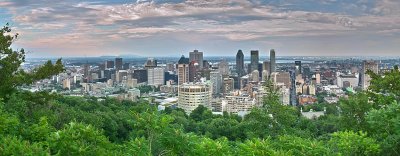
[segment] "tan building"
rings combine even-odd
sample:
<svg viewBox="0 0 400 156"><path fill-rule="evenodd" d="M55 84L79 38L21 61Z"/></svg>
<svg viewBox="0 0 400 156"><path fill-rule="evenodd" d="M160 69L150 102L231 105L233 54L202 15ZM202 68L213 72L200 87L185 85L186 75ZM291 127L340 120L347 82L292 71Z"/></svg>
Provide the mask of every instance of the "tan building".
<svg viewBox="0 0 400 156"><path fill-rule="evenodd" d="M189 84L185 83L181 85L180 84L178 91L178 108L182 108L187 114L189 114L200 105L202 105L210 109L211 109L210 103L211 95L210 86L205 84L199 84L201 83L195 84Z"/></svg>

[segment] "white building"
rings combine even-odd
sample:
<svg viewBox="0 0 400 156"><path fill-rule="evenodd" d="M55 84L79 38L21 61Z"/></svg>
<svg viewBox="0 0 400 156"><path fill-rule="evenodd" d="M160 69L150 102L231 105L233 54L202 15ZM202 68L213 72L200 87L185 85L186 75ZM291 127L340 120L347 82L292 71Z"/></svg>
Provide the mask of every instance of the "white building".
<svg viewBox="0 0 400 156"><path fill-rule="evenodd" d="M188 114L189 114L200 105L202 105L208 108L211 108L210 103L211 95L210 86L208 85L199 83L195 84L189 84L185 83L181 85L180 84L178 91L178 108L184 109L184 111Z"/></svg>
<svg viewBox="0 0 400 156"><path fill-rule="evenodd" d="M223 84L222 74L218 71L212 71L214 72L210 72L210 79L212 86L212 94L215 95L220 94L222 89L222 82Z"/></svg>
<svg viewBox="0 0 400 156"><path fill-rule="evenodd" d="M371 78L366 72L369 70L370 70L375 73L377 74L378 72L378 63L374 61L363 61L361 77L361 85L362 89L366 90L369 87Z"/></svg>
<svg viewBox="0 0 400 156"><path fill-rule="evenodd" d="M164 84L164 69L162 68L150 68L146 71L148 71L148 85L159 86Z"/></svg>
<svg viewBox="0 0 400 156"><path fill-rule="evenodd" d="M337 85L341 88L345 88L349 87L353 88L358 86L359 82L359 78L357 73L354 75L347 75L338 73L337 80Z"/></svg>
<svg viewBox="0 0 400 156"><path fill-rule="evenodd" d="M225 99L222 100L222 105L223 111L225 111L229 113L237 114L240 112L250 112L252 108L256 106L257 104L257 103L256 99L252 98L251 98L248 96L226 96Z"/></svg>

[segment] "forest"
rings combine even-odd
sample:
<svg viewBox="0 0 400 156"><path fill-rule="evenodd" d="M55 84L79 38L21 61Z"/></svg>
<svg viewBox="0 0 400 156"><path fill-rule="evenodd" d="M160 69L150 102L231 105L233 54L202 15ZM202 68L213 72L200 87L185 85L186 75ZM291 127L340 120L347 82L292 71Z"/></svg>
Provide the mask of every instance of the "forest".
<svg viewBox="0 0 400 156"><path fill-rule="evenodd" d="M255 108L243 118L233 114L213 115L211 111L201 105L189 115L185 114L183 110L167 108L163 111L158 111L156 106L144 100L136 102L118 100L110 98L102 99L91 97L79 97L63 96L47 92L31 92L19 90L19 86L28 85L38 80L45 78L63 71L61 59L54 63L49 62L29 73L20 69L20 65L25 61L25 53L23 49L15 51L9 47L18 35L10 35L11 30L6 25L0 32L0 100L0 155L157 155L286 155L400 155L400 107L399 103L400 89L400 73L397 67L382 76L369 72L372 78L371 85L368 91L350 95L348 99L341 99L338 104L321 104L309 106L296 107L280 105L279 98L270 83L265 84L270 93L264 98L264 106L260 108ZM317 119L307 119L301 116L300 110L320 109L326 106L327 114Z"/></svg>

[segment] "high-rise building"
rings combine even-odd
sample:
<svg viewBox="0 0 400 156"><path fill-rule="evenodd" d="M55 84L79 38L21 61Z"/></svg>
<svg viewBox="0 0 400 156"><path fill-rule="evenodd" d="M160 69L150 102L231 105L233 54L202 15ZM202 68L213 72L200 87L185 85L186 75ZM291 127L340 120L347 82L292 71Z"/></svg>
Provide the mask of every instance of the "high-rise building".
<svg viewBox="0 0 400 156"><path fill-rule="evenodd" d="M149 68L147 72L148 78L148 85L159 86L163 85L164 83L164 69L162 68Z"/></svg>
<svg viewBox="0 0 400 156"><path fill-rule="evenodd" d="M182 85L182 84L190 82L189 81L189 58L185 58L185 57L186 56L182 55L178 62L176 69L177 68L178 81L178 85Z"/></svg>
<svg viewBox="0 0 400 156"><path fill-rule="evenodd" d="M196 82L198 81L200 77L197 74L199 70L200 66L199 68L199 63L195 61L191 61L189 64L189 82Z"/></svg>
<svg viewBox="0 0 400 156"><path fill-rule="evenodd" d="M122 81L127 79L128 73L128 71L124 70L120 70L116 71L116 81L117 83L121 83Z"/></svg>
<svg viewBox="0 0 400 156"><path fill-rule="evenodd" d="M157 66L157 60L156 60L153 58L148 58L148 59L145 64L144 67L145 65L145 69L156 68Z"/></svg>
<svg viewBox="0 0 400 156"><path fill-rule="evenodd" d="M270 62L266 60L263 62L263 66L262 70L264 71L265 70L269 72L270 68ZM269 73L268 72L268 74L269 74Z"/></svg>
<svg viewBox="0 0 400 156"><path fill-rule="evenodd" d="M295 65L296 75L301 74L302 74L302 70L301 61L295 61Z"/></svg>
<svg viewBox="0 0 400 156"><path fill-rule="evenodd" d="M203 63L203 52L199 52L198 50L194 50L193 52L189 52L189 60L190 62L195 61L199 64L199 66L201 69L204 68Z"/></svg>
<svg viewBox="0 0 400 156"><path fill-rule="evenodd" d="M70 90L71 88L71 79L69 78L67 78L63 80L63 89L67 89Z"/></svg>
<svg viewBox="0 0 400 156"><path fill-rule="evenodd" d="M167 71L171 71L174 72L175 71L175 67L174 63L170 63L172 62L168 63L167 62L166 69Z"/></svg>
<svg viewBox="0 0 400 156"><path fill-rule="evenodd" d="M204 84L189 84L185 83L181 85L180 84L178 91L178 108L180 108L184 110L187 114L189 114L200 105L202 105L210 109L211 109L210 103L211 95L210 88L208 85Z"/></svg>
<svg viewBox="0 0 400 156"><path fill-rule="evenodd" d="M210 72L210 79L212 86L212 93L213 95L217 95L221 93L223 80L222 79L222 74L218 71L214 71Z"/></svg>
<svg viewBox="0 0 400 156"><path fill-rule="evenodd" d="M219 61L218 68L222 75L230 75L229 64L224 58L220 63Z"/></svg>
<svg viewBox="0 0 400 156"><path fill-rule="evenodd" d="M143 83L148 81L147 70L143 69L138 69L134 70L132 74L132 78L137 79L137 83Z"/></svg>
<svg viewBox="0 0 400 156"><path fill-rule="evenodd" d="M270 51L270 68L269 72L271 73L276 72L276 64L275 51L276 50L272 49Z"/></svg>
<svg viewBox="0 0 400 156"><path fill-rule="evenodd" d="M123 70L127 70L130 69L130 63L124 63L123 66Z"/></svg>
<svg viewBox="0 0 400 156"><path fill-rule="evenodd" d="M254 82L259 82L259 71L258 70L254 70L251 74L251 80Z"/></svg>
<svg viewBox="0 0 400 156"><path fill-rule="evenodd" d="M244 55L242 51L243 50L239 50L237 53L236 58L236 71L239 77L243 76L245 74L244 67Z"/></svg>
<svg viewBox="0 0 400 156"><path fill-rule="evenodd" d="M122 70L123 68L123 63L122 58L116 58L115 61L115 66L116 70Z"/></svg>
<svg viewBox="0 0 400 156"><path fill-rule="evenodd" d="M182 84L190 82L189 81L189 64L178 64L177 75L178 73L178 85L182 85Z"/></svg>
<svg viewBox="0 0 400 156"><path fill-rule="evenodd" d="M105 68L107 69L111 68L114 68L114 61L106 61L105 64Z"/></svg>
<svg viewBox="0 0 400 156"><path fill-rule="evenodd" d="M83 74L85 78L91 77L89 75L90 65L88 64L84 64L83 67L84 69L84 73Z"/></svg>
<svg viewBox="0 0 400 156"><path fill-rule="evenodd" d="M270 75L272 81L276 86L279 83L283 83L288 89L291 85L290 75L289 72L275 72Z"/></svg>
<svg viewBox="0 0 400 156"><path fill-rule="evenodd" d="M251 66L250 64L251 70L249 71L253 72L254 70L258 70L259 60L259 51L257 50L252 50L251 53Z"/></svg>
<svg viewBox="0 0 400 156"><path fill-rule="evenodd" d="M224 78L223 81L223 93L226 94L227 94L233 91L234 89L234 79L232 78Z"/></svg>
<svg viewBox="0 0 400 156"><path fill-rule="evenodd" d="M364 60L362 65L361 82L361 86L363 90L367 90L370 85L370 82L371 78L366 72L370 70L371 71L377 74L378 74L378 63L376 61L368 60Z"/></svg>

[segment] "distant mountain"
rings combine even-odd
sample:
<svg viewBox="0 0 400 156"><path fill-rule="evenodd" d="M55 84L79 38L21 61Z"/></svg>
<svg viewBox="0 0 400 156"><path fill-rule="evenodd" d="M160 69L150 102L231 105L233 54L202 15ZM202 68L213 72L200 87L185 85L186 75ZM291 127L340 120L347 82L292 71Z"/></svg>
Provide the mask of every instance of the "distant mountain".
<svg viewBox="0 0 400 156"><path fill-rule="evenodd" d="M121 55L109 55L99 56L102 58L113 58L117 57L128 58L145 58L143 56L132 54L125 54Z"/></svg>

